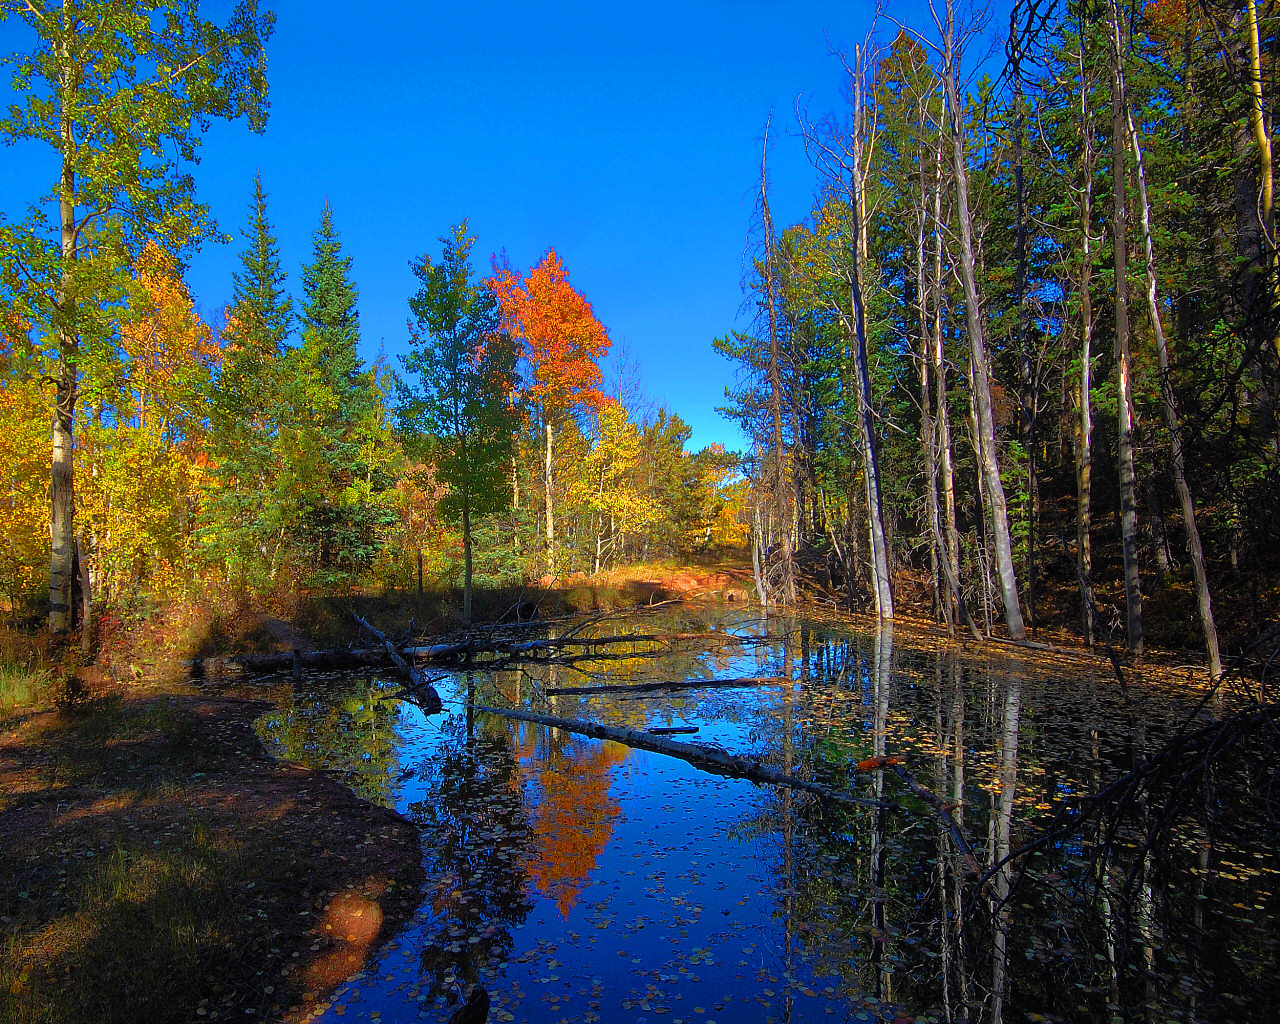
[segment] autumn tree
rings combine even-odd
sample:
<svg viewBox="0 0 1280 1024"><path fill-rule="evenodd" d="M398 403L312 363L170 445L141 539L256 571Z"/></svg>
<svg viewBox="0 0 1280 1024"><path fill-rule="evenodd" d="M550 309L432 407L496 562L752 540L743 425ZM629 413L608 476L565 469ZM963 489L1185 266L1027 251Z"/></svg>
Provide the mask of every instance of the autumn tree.
<svg viewBox="0 0 1280 1024"><path fill-rule="evenodd" d="M196 159L203 131L211 119L245 119L259 132L266 120L265 43L272 33L274 15L258 10L256 0L240 0L225 28L201 17L195 0L143 0L128 5L80 0L2 0L0 19L16 18L32 40L29 50L7 53L2 61L12 69L10 85L18 100L0 121L0 140L34 144L51 157L49 190L34 199L25 219L0 225L3 282L21 313L38 328L55 383L52 421L49 626L56 632L70 628L76 526L73 459L78 394L83 362L112 341L115 323L108 307L120 301L131 268L150 238L178 256L193 249L214 228L206 207L197 201L193 179L183 167Z"/></svg>
<svg viewBox="0 0 1280 1024"><path fill-rule="evenodd" d="M509 266L496 266L490 286L498 298L507 329L522 342L521 355L527 367L528 379L524 395L534 412L545 441L543 465L545 544L547 573L556 573L556 523L553 503L555 435L564 422L579 412L597 407L603 400L599 360L611 345L605 328L596 318L588 300L569 283L567 271L555 250L551 249L521 282Z"/></svg>
<svg viewBox="0 0 1280 1024"><path fill-rule="evenodd" d="M95 415L81 431L76 453L83 556L88 556L101 597L132 597L149 580L155 593L180 591L194 564L194 541L207 474L207 432L209 383L222 355L211 330L200 320L175 258L150 242L140 257L120 325L119 372L115 389L98 386L87 396ZM106 407L113 416L97 415Z"/></svg>
<svg viewBox="0 0 1280 1024"><path fill-rule="evenodd" d="M514 407L516 353L512 338L502 325L502 316L492 291L475 282L469 256L475 240L464 221L441 241L441 258L435 263L425 254L411 265L421 287L410 300L411 353L401 359L407 372L417 376L417 386L402 386L400 418L408 449L422 448L434 465L436 479L449 489L441 503L441 512L461 523L464 555L463 618L469 623L472 609L473 519L505 508L512 501L509 468L518 421Z"/></svg>

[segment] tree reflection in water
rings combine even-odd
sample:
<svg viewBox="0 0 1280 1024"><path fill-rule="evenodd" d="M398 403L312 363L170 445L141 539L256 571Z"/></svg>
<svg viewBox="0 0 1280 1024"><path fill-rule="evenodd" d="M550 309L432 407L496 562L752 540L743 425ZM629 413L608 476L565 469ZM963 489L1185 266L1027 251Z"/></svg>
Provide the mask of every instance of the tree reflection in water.
<svg viewBox="0 0 1280 1024"><path fill-rule="evenodd" d="M523 799L520 771L510 732L498 722L481 729L456 716L446 721L447 736L433 759L421 769L428 788L423 798L409 805L408 814L420 827L429 882L425 908L431 915L420 949L423 988L431 1000L441 996L452 1006L468 985L478 982L483 972L500 967L514 952L512 930L523 923L531 908L526 867L534 841Z"/></svg>
<svg viewBox="0 0 1280 1024"><path fill-rule="evenodd" d="M966 650L906 625L875 633L845 621L773 619L752 627L779 639L704 661L690 655L601 662L594 677L556 665L473 676L476 700L637 729L686 721L708 742L881 803L854 807L742 782L707 783L687 766L539 727L455 714L421 751L426 791L408 808L421 825L432 883L411 958L425 998L451 1000L478 980L523 1021L618 1019L633 1008L678 1014L700 1005L718 1021L904 1019L907 1013L953 1022L1172 1020L1229 1022L1272 1019L1280 996L1276 902L1279 733L1265 708L1232 731L1202 735L1186 715L1201 693L1138 677L1120 689L1107 666L1038 654ZM393 768L399 753L385 697L352 683L286 700L266 730L286 755L341 769L365 763ZM553 684L678 678L713 673L787 677L791 686L556 697L545 693ZM894 765L857 770L860 760L900 756L917 783L948 803L986 879L976 879L940 814L905 785ZM1192 755L1159 759L1174 734L1184 735Z"/></svg>
<svg viewBox="0 0 1280 1024"><path fill-rule="evenodd" d="M616 818L621 812L619 804L609 795L613 769L626 761L629 749L617 743L573 740L557 730L525 726L524 733L538 735L537 747L522 760L531 806L532 830L536 855L528 867L537 891L553 900L562 918L568 917L612 835Z"/></svg>

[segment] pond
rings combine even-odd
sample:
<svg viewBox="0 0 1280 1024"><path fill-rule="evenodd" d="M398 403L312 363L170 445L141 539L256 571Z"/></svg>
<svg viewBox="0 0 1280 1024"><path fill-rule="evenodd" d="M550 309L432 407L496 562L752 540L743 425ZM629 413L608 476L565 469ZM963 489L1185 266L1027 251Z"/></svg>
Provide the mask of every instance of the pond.
<svg viewBox="0 0 1280 1024"><path fill-rule="evenodd" d="M416 918L319 1013L320 1020L447 1021L467 985L480 983L492 998L491 1021L719 1024L825 1021L1219 1020L1264 1019L1276 996L1275 845L1245 819L1264 803L1248 766L1221 770L1164 826L1159 851L1141 843L1150 802L1090 833L1061 812L1130 770L1182 726L1198 695L1190 685L1118 683L1108 664L1001 647L965 652L930 630L875 631L859 621L752 617L742 610L680 608L550 629L579 636L674 635L672 642L602 646L584 656L526 661L495 670L437 672L445 713L426 718L392 680L357 674L314 677L277 691L279 709L258 722L262 737L277 755L337 773L366 798L395 807L420 826L428 880ZM855 803L714 774L672 757L470 709L468 701L637 730L682 729L670 739L714 746L854 795ZM550 694L566 687L752 676L749 686ZM1001 860L1038 837L1038 848L1001 866ZM936 808L913 794L908 781L940 799Z"/></svg>

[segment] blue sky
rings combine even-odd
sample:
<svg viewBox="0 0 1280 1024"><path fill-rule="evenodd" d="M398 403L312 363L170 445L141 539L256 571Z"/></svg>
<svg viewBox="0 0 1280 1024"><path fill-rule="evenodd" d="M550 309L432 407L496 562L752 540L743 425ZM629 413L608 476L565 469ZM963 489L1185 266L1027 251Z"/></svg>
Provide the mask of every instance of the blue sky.
<svg viewBox="0 0 1280 1024"><path fill-rule="evenodd" d="M743 325L741 280L764 122L773 109L775 142L772 158L775 221L786 224L807 214L815 181L794 128L797 97L816 115L839 105L843 72L829 50L862 41L874 10L870 3L787 0L658 0L642 5L606 3L342 3L277 0L277 31L269 46L270 120L264 135L255 137L243 124L216 124L207 136L196 180L232 245L207 244L191 265L188 281L206 314L220 309L229 298L255 168L260 167L290 284L294 289L324 200L330 201L359 285L365 357L404 352L406 301L415 284L408 265L460 219L470 218L482 270L491 252L505 248L516 266L526 268L554 245L615 341L625 341L640 364L648 393L677 411L694 429L693 444L741 445L736 429L714 413L734 369L711 351L711 338ZM0 184L0 207L11 216L56 173L50 157L0 150L9 184ZM894 15L922 25L922 9L898 5ZM222 0L203 7L222 20L233 4Z"/></svg>

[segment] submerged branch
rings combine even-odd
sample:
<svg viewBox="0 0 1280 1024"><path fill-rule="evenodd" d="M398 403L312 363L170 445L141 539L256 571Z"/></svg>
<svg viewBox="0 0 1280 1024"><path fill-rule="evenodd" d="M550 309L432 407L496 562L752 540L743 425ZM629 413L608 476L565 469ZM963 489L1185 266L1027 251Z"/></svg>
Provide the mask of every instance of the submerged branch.
<svg viewBox="0 0 1280 1024"><path fill-rule="evenodd" d="M668 740L647 732L617 728L581 720L563 718L478 704L469 704L475 710L512 719L551 727L597 739L613 741L634 748L675 757L710 773L814 793L827 799L850 806L863 807L886 807L883 801L858 797L831 786L785 773L752 759L736 756L714 746Z"/></svg>
<svg viewBox="0 0 1280 1024"><path fill-rule="evenodd" d="M663 691L681 689L748 687L773 684L784 684L791 681L784 677L770 676L768 677L742 677L718 679L699 679L680 681L663 681L627 684L606 684L594 686L547 688L544 692L549 695L582 695L612 693Z"/></svg>

